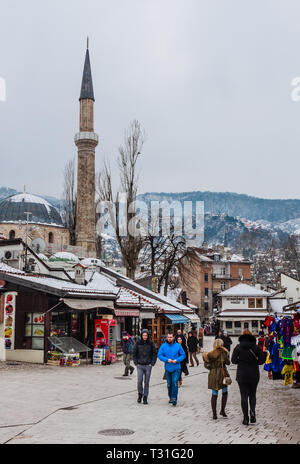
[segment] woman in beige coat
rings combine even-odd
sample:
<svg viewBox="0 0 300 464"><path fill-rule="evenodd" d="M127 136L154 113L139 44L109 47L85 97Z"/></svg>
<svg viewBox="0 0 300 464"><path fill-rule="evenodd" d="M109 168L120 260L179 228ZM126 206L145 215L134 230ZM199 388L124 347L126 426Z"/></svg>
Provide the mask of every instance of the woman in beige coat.
<svg viewBox="0 0 300 464"><path fill-rule="evenodd" d="M217 403L218 391L222 388L222 398L221 409L220 413L223 417L227 417L225 411L225 407L227 402L228 394L228 387L224 385L223 381L224 377L223 369L225 365L230 365L229 354L228 350L223 346L223 339L215 339L213 349L210 353L204 352L203 355L204 367L209 370L208 379L208 389L212 390L211 404L213 415L213 419L217 419Z"/></svg>

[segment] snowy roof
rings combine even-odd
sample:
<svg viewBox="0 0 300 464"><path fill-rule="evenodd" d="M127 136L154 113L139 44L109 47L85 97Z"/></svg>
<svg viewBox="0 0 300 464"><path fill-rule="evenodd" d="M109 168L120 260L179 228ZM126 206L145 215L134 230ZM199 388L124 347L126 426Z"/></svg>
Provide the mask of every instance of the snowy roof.
<svg viewBox="0 0 300 464"><path fill-rule="evenodd" d="M119 288L115 285L113 281L106 276L98 272L94 272L92 277L91 279L86 286L86 288L93 289L98 289L102 291L106 291L117 295L119 290Z"/></svg>
<svg viewBox="0 0 300 464"><path fill-rule="evenodd" d="M86 258L82 260L79 262L85 266L91 266L93 265L104 266L104 264L100 259L94 258Z"/></svg>
<svg viewBox="0 0 300 464"><path fill-rule="evenodd" d="M28 222L30 223L63 227L63 223L60 214L56 208L44 199L38 196L26 193L20 193L4 199L0 202L0 223L13 223L21 221L26 221L26 216L25 212L30 212Z"/></svg>
<svg viewBox="0 0 300 464"><path fill-rule="evenodd" d="M251 318L260 317L264 318L268 316L270 314L266 311L244 311L240 309L236 311L228 310L223 311L217 315L218 318L227 317L235 317L240 319L242 317L247 317Z"/></svg>
<svg viewBox="0 0 300 464"><path fill-rule="evenodd" d="M56 261L60 260L65 261L70 261L79 262L79 258L74 254L69 252L58 252L56 253L50 257L50 260L54 260Z"/></svg>
<svg viewBox="0 0 300 464"><path fill-rule="evenodd" d="M17 274L25 274L25 272L19 270L8 265L4 263L0 262L0 272L6 273Z"/></svg>
<svg viewBox="0 0 300 464"><path fill-rule="evenodd" d="M198 252L196 252L196 254L201 261L209 262L213 262L213 259L210 258L206 256L201 254Z"/></svg>
<svg viewBox="0 0 300 464"><path fill-rule="evenodd" d="M270 293L256 288L247 284L240 283L218 294L218 296L249 296L266 297L271 295Z"/></svg>

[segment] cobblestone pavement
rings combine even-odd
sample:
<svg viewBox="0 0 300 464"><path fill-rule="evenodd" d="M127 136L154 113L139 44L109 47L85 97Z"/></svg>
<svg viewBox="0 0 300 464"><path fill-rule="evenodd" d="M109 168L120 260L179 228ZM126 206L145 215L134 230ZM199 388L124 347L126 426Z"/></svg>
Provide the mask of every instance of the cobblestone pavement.
<svg viewBox="0 0 300 464"><path fill-rule="evenodd" d="M178 405L174 407L168 403L166 383L163 379L163 367L159 359L152 373L149 401L148 405L136 404L136 370L129 378L123 377L123 366L120 362L110 366L87 366L73 367L33 366L21 364L6 365L2 363L0 367L1 390L0 443L65 443L148 444L218 444L273 444L300 443L300 389L293 389L289 386L285 387L281 380L275 381L269 380L266 372L261 369L261 380L259 384L257 398L257 424L246 426L242 425L239 390L235 379L229 389L229 396L226 410L229 418L220 417L217 421L213 420L210 407L210 392L207 388L207 371L203 366L202 355L199 355L200 367L189 368L190 375L183 378L183 384L179 391ZM106 429L127 429L133 433L126 435L103 435L98 433ZM208 350L212 347L213 337L205 337L204 350ZM234 380L236 367L232 365L228 368Z"/></svg>

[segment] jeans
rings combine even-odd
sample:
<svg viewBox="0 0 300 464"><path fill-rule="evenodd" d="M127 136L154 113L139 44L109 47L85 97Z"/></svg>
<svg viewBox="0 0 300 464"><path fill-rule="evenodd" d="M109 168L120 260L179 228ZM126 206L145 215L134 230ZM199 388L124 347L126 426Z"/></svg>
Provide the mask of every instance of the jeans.
<svg viewBox="0 0 300 464"><path fill-rule="evenodd" d="M145 397L148 397L149 391L149 383L152 369L152 365L137 365L137 376L138 382L137 380L138 392L139 394ZM143 386L143 379L144 381L144 389Z"/></svg>
<svg viewBox="0 0 300 464"><path fill-rule="evenodd" d="M241 405L244 416L244 417L248 417L248 400L249 402L250 407L250 411L254 416L255 414L256 400L256 391L257 389L258 381L254 381L256 382L238 382L239 388L240 388L241 400Z"/></svg>
<svg viewBox="0 0 300 464"><path fill-rule="evenodd" d="M177 369L174 371L170 372L166 370L165 372L166 374L167 383L168 389L169 399L177 402L178 390L178 381L180 377L181 371L181 369Z"/></svg>

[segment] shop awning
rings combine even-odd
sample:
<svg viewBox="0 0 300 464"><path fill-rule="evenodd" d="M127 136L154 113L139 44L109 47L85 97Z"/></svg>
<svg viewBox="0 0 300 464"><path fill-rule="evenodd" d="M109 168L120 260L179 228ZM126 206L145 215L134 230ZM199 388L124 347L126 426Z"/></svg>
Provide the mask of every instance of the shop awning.
<svg viewBox="0 0 300 464"><path fill-rule="evenodd" d="M63 298L62 300L69 308L79 310L87 310L97 308L106 308L113 309L114 305L113 306L113 301L108 300L88 299Z"/></svg>
<svg viewBox="0 0 300 464"><path fill-rule="evenodd" d="M186 317L182 315L178 314L165 314L166 317L170 319L173 325L178 324L184 324L189 322L189 319Z"/></svg>
<svg viewBox="0 0 300 464"><path fill-rule="evenodd" d="M194 313L184 313L184 316L188 318L190 322L195 323L200 323L200 319L198 315Z"/></svg>
<svg viewBox="0 0 300 464"><path fill-rule="evenodd" d="M127 309L114 309L114 312L117 317L139 317L140 313L140 311L139 310Z"/></svg>

